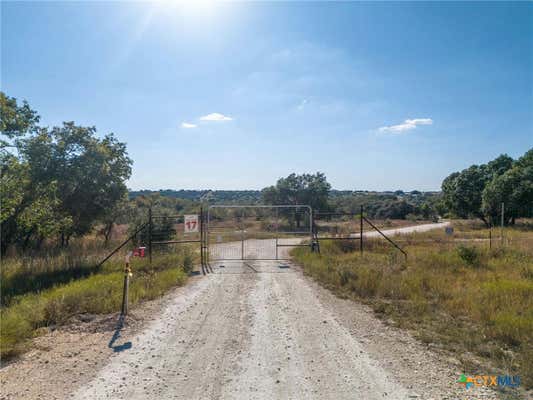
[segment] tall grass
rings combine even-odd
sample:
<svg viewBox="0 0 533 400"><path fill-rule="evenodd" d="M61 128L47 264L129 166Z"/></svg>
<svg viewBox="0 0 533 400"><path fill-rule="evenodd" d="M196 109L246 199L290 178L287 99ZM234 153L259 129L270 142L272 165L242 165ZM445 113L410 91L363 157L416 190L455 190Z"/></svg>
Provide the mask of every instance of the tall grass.
<svg viewBox="0 0 533 400"><path fill-rule="evenodd" d="M438 343L459 352L473 352L486 358L507 372L520 374L523 382L529 387L533 386L533 248L533 231L507 229L508 246L504 248L489 249L486 243L453 244L446 240L424 241L417 243L416 239L424 239L437 233L419 234L411 238L406 246L409 256L406 261L384 242L368 241L367 251L361 256L351 244L340 241L321 243L321 255L315 254L296 248L293 254L304 267L305 271L326 286L343 296L360 299L373 305L375 310L392 318L400 325L415 330L421 339ZM460 235L469 235L468 226L457 228Z"/></svg>
<svg viewBox="0 0 533 400"><path fill-rule="evenodd" d="M73 280L89 276L97 270L95 257L86 257L65 253L52 257L41 257L35 258L31 257L13 258L5 260L2 264L2 268L0 272L0 278L2 283L1 302L2 306L8 305L13 297L23 294L41 291L56 285L67 283Z"/></svg>
<svg viewBox="0 0 533 400"><path fill-rule="evenodd" d="M88 313L95 314L115 312L121 308L124 262L121 257L115 257L98 270L92 256L86 257L70 254L60 254L54 256L30 260L16 259L7 260L6 267L2 269L2 301L4 305L0 310L0 354L3 360L13 357L26 349L28 340L41 332L43 327L63 324L76 314ZM174 251L156 255L151 266L146 259L134 259L131 266L133 273L129 295L130 303L135 304L142 300L156 298L172 287L184 284L195 260L195 255L189 248L183 247Z"/></svg>

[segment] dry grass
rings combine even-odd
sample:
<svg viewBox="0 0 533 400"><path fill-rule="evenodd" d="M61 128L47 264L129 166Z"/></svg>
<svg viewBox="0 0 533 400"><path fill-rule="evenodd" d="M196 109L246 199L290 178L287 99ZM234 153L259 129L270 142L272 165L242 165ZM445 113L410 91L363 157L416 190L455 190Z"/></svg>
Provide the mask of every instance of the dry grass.
<svg viewBox="0 0 533 400"><path fill-rule="evenodd" d="M28 340L41 332L43 327L63 324L76 314L89 313L95 314L115 312L120 310L122 291L124 262L123 255L118 255L98 269L94 261L102 259L101 255L81 256L74 249L72 253L64 252L59 254L36 258L13 258L5 260L2 267L2 300L3 306L0 310L0 354L3 360L10 358L26 350ZM131 267L133 272L130 288L130 303L135 304L142 300L156 298L172 287L184 284L187 278L187 273L191 268L197 256L190 248L182 246L169 252L156 254L151 266L146 259L133 258Z"/></svg>
<svg viewBox="0 0 533 400"><path fill-rule="evenodd" d="M408 261L382 241L367 241L366 252L361 257L353 244L341 241L321 243L321 255L313 254L303 249L296 249L293 254L304 267L306 272L340 295L360 299L373 305L377 312L394 320L400 326L411 329L424 341L433 342L462 356L471 352L485 361L480 365L469 365L471 373L486 373L493 367L506 373L520 375L525 386L533 387L533 231L519 227L506 229L504 235L506 245L503 249L494 244L491 250L485 241L458 242L439 231L403 236L403 244L409 255ZM488 231L466 223L455 223L455 238L482 238L488 236Z"/></svg>

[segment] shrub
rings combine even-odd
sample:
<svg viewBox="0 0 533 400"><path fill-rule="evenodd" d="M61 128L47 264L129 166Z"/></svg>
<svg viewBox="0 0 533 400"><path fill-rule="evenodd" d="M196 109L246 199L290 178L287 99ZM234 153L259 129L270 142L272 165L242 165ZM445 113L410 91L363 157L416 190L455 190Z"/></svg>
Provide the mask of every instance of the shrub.
<svg viewBox="0 0 533 400"><path fill-rule="evenodd" d="M339 281L342 286L346 286L349 282L357 280L357 275L353 267L347 266L342 266L344 267L339 267L337 271L339 277Z"/></svg>
<svg viewBox="0 0 533 400"><path fill-rule="evenodd" d="M524 266L521 271L521 274L522 278L533 281L533 267L529 266Z"/></svg>
<svg viewBox="0 0 533 400"><path fill-rule="evenodd" d="M193 256L188 252L184 255L183 262L183 268L186 273L189 274L192 272L194 265L193 260Z"/></svg>
<svg viewBox="0 0 533 400"><path fill-rule="evenodd" d="M457 248L457 252L459 256L467 265L472 266L478 266L480 261L480 255L478 251L475 247L471 247L463 245L459 245Z"/></svg>
<svg viewBox="0 0 533 400"><path fill-rule="evenodd" d="M359 241L355 239L351 240L347 239L346 240L342 240L336 241L338 248L344 253L350 253L355 251L359 249Z"/></svg>

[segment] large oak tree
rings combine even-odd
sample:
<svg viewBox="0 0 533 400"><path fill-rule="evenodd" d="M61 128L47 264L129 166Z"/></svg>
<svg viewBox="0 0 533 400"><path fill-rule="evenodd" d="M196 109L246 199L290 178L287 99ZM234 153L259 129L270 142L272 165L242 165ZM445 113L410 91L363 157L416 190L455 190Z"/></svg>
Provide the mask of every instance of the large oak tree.
<svg viewBox="0 0 533 400"><path fill-rule="evenodd" d="M132 160L128 157L125 144L118 141L112 133L99 138L95 128L78 126L73 122L66 122L60 127L44 128L38 126L39 116L24 102L20 107L15 99L0 93L0 104L2 136L0 159L1 170L0 185L2 200L1 221L3 253L11 243L25 245L32 241L38 244L45 238L55 236L65 245L72 235L83 235L90 231L96 223L100 222L112 208L128 194L125 182L131 174Z"/></svg>

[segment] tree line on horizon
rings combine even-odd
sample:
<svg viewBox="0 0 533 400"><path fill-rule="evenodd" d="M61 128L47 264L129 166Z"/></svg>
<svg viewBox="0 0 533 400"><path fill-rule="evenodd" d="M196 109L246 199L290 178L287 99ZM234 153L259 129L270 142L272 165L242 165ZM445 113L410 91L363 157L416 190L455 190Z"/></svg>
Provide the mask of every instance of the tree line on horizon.
<svg viewBox="0 0 533 400"><path fill-rule="evenodd" d="M473 166L451 174L442 182L442 192L401 191L385 192L333 190L324 173L306 174L292 174L261 190L195 190L128 191L126 181L130 176L133 161L129 158L125 144L110 133L99 138L95 127L84 127L65 121L61 126L43 127L39 125L40 117L25 100L21 103L0 91L0 183L1 203L0 222L2 255L11 245L21 249L39 248L46 242L60 246L68 246L70 239L97 232L108 242L113 228L118 224L138 226L145 220L149 208L164 215L171 215L196 212L201 204L308 204L315 210L357 213L363 205L367 216L380 219L434 219L440 216L482 219L487 225L492 224L500 217L501 203L505 203L505 222L512 224L518 217L533 217L533 148L516 160L504 154L486 164Z"/></svg>

